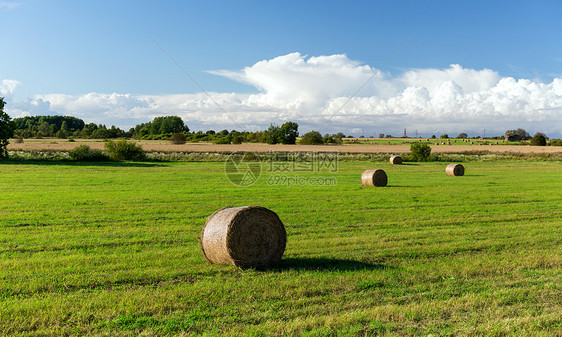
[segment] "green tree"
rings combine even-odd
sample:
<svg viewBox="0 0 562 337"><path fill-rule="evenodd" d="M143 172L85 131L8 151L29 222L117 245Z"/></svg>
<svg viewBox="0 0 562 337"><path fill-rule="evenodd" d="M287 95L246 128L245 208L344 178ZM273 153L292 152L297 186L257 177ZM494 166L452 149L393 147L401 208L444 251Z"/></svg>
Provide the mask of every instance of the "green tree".
<svg viewBox="0 0 562 337"><path fill-rule="evenodd" d="M547 143L545 135L541 133L536 133L532 139L530 143L530 145L539 146L546 146Z"/></svg>
<svg viewBox="0 0 562 337"><path fill-rule="evenodd" d="M163 117L158 117L154 118L152 122L147 123L142 127L148 129L150 135L157 135L173 133L188 132L189 128L186 126L181 118L177 116L165 116Z"/></svg>
<svg viewBox="0 0 562 337"><path fill-rule="evenodd" d="M298 136L298 129L299 125L297 123L293 122L285 122L280 128L280 142L283 144L294 144L296 143L296 139Z"/></svg>
<svg viewBox="0 0 562 337"><path fill-rule="evenodd" d="M15 127L8 114L3 111L5 104L4 98L0 96L0 159L8 158L7 147L9 143L8 139L13 136Z"/></svg>
<svg viewBox="0 0 562 337"><path fill-rule="evenodd" d="M529 133L524 129L520 128L516 129L518 130L507 130L504 135L508 137L517 135L518 136L520 140L526 140L531 138Z"/></svg>
<svg viewBox="0 0 562 337"><path fill-rule="evenodd" d="M66 133L69 131L68 125L66 120L62 122L60 130Z"/></svg>
<svg viewBox="0 0 562 337"><path fill-rule="evenodd" d="M244 137L242 135L236 134L231 139L231 144L242 144L244 140Z"/></svg>
<svg viewBox="0 0 562 337"><path fill-rule="evenodd" d="M343 142L343 138L345 137L342 132L338 133L332 136L334 140L335 143L338 144L342 144ZM382 138L384 137L379 137Z"/></svg>
<svg viewBox="0 0 562 337"><path fill-rule="evenodd" d="M332 144L336 143L335 139L333 137L328 134L326 134L322 139L323 143L328 144Z"/></svg>
<svg viewBox="0 0 562 337"><path fill-rule="evenodd" d="M45 137L51 136L50 135L51 131L51 127L49 123L46 121L45 121L41 123L38 128L38 136Z"/></svg>
<svg viewBox="0 0 562 337"><path fill-rule="evenodd" d="M521 128L518 128L516 131L518 136L523 140L527 140L531 138L530 134L525 130Z"/></svg>
<svg viewBox="0 0 562 337"><path fill-rule="evenodd" d="M279 126L271 124L267 131L266 132L266 143L271 144L278 144L281 140L281 129Z"/></svg>
<svg viewBox="0 0 562 337"><path fill-rule="evenodd" d="M300 144L315 145L323 144L323 139L321 134L317 131L310 131L302 136L301 141L300 139Z"/></svg>

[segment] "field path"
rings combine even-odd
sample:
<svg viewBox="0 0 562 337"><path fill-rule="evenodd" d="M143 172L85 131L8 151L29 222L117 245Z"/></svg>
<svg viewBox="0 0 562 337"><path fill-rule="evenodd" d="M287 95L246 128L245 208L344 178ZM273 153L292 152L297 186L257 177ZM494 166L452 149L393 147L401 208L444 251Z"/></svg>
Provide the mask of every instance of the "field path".
<svg viewBox="0 0 562 337"><path fill-rule="evenodd" d="M190 143L182 145L174 145L167 141L154 140L135 141L140 144L144 150L154 152L234 152L239 151L262 152L329 152L352 153L408 153L411 145L402 145L356 144L334 145L273 145L258 143L247 143L238 145L230 144ZM562 154L562 147L552 146L508 145L497 145L431 145L432 153L458 153L473 152L506 153ZM68 151L82 144L86 144L95 149L104 149L104 142L100 140L81 139L71 142L61 139L46 140L42 139L27 139L22 143L9 142L8 150L17 151L49 150L60 151Z"/></svg>

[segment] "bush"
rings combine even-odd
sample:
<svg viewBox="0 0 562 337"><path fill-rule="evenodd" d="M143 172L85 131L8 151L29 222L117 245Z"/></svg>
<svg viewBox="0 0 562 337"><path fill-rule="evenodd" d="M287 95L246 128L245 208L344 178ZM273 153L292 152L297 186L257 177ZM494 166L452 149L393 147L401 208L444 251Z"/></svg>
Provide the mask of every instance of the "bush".
<svg viewBox="0 0 562 337"><path fill-rule="evenodd" d="M530 142L530 145L539 146L546 146L547 142L546 141L546 137L542 134L537 132Z"/></svg>
<svg viewBox="0 0 562 337"><path fill-rule="evenodd" d="M141 146L138 145L133 142L129 142L125 140L115 142L111 141L107 141L105 144L105 149L111 159L116 160L143 160L146 156L144 151Z"/></svg>
<svg viewBox="0 0 562 337"><path fill-rule="evenodd" d="M229 137L220 137L222 138L218 138L213 142L216 144L230 144L230 140Z"/></svg>
<svg viewBox="0 0 562 337"><path fill-rule="evenodd" d="M177 145L185 144L187 141L187 137L182 133L173 133L170 138L171 143L174 144L179 144Z"/></svg>
<svg viewBox="0 0 562 337"><path fill-rule="evenodd" d="M242 144L244 139L243 137L239 135L236 135L232 137L231 142L233 144Z"/></svg>
<svg viewBox="0 0 562 337"><path fill-rule="evenodd" d="M323 143L328 144L335 144L336 142L332 136L326 135L322 138L323 142Z"/></svg>
<svg viewBox="0 0 562 337"><path fill-rule="evenodd" d="M548 145L551 146L562 146L562 139L551 139Z"/></svg>
<svg viewBox="0 0 562 337"><path fill-rule="evenodd" d="M74 160L79 161L104 161L109 159L101 150L93 149L86 145L80 145L69 152L70 157Z"/></svg>
<svg viewBox="0 0 562 337"><path fill-rule="evenodd" d="M430 160L431 152L431 147L427 144L419 143L415 143L410 146L410 152L409 159L413 161L420 162L428 161Z"/></svg>
<svg viewBox="0 0 562 337"><path fill-rule="evenodd" d="M310 131L302 136L301 141L300 139L300 144L311 145L316 145L323 144L323 139L321 135L318 131Z"/></svg>

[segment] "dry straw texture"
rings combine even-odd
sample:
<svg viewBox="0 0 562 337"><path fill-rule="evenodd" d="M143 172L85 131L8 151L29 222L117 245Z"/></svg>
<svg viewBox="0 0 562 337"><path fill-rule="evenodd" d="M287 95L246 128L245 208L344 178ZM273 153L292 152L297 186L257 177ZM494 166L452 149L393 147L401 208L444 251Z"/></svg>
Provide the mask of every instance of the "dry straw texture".
<svg viewBox="0 0 562 337"><path fill-rule="evenodd" d="M401 156L395 155L390 158L390 163L393 164L398 165L402 164L403 160Z"/></svg>
<svg viewBox="0 0 562 337"><path fill-rule="evenodd" d="M243 207L225 207L212 214L207 220L202 233L201 243L203 254L209 262L219 264L231 265L241 268L247 267L260 268L270 267L281 260L286 246L286 232L283 224L275 212L263 207L255 206L245 206Z"/></svg>
<svg viewBox="0 0 562 337"><path fill-rule="evenodd" d="M373 170L367 170L363 172L361 178L361 182L362 186L373 186L382 187L387 185L387 176L385 172L383 170L379 169L375 169Z"/></svg>
<svg viewBox="0 0 562 337"><path fill-rule="evenodd" d="M460 164L449 164L446 168L446 174L450 176L463 176L464 174L464 167Z"/></svg>

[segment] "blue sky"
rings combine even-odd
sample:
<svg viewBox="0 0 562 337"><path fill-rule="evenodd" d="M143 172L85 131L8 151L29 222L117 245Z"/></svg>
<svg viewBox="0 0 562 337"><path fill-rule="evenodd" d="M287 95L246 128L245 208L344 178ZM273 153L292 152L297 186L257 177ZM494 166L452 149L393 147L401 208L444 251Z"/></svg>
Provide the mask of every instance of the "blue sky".
<svg viewBox="0 0 562 337"><path fill-rule="evenodd" d="M301 132L319 128L333 115L324 132L342 131L355 134L391 133L401 135L403 128L420 130L420 134L466 132L475 136L487 128L489 133L501 134L509 128L523 127L532 133L539 131L558 137L562 135L562 93L557 78L562 78L561 3L553 1L478 1L462 2L440 1L375 1L335 2L287 1L281 2L233 1L63 1L0 0L0 28L2 39L0 58L0 94L9 102L5 109L13 117L37 114L69 114L91 121L126 128L160 115L180 115L192 129L261 129L272 123L295 120L301 124ZM211 95L211 100L152 42L151 36ZM379 73L348 104L343 103L375 73ZM382 64L406 41L410 42L379 72Z"/></svg>

